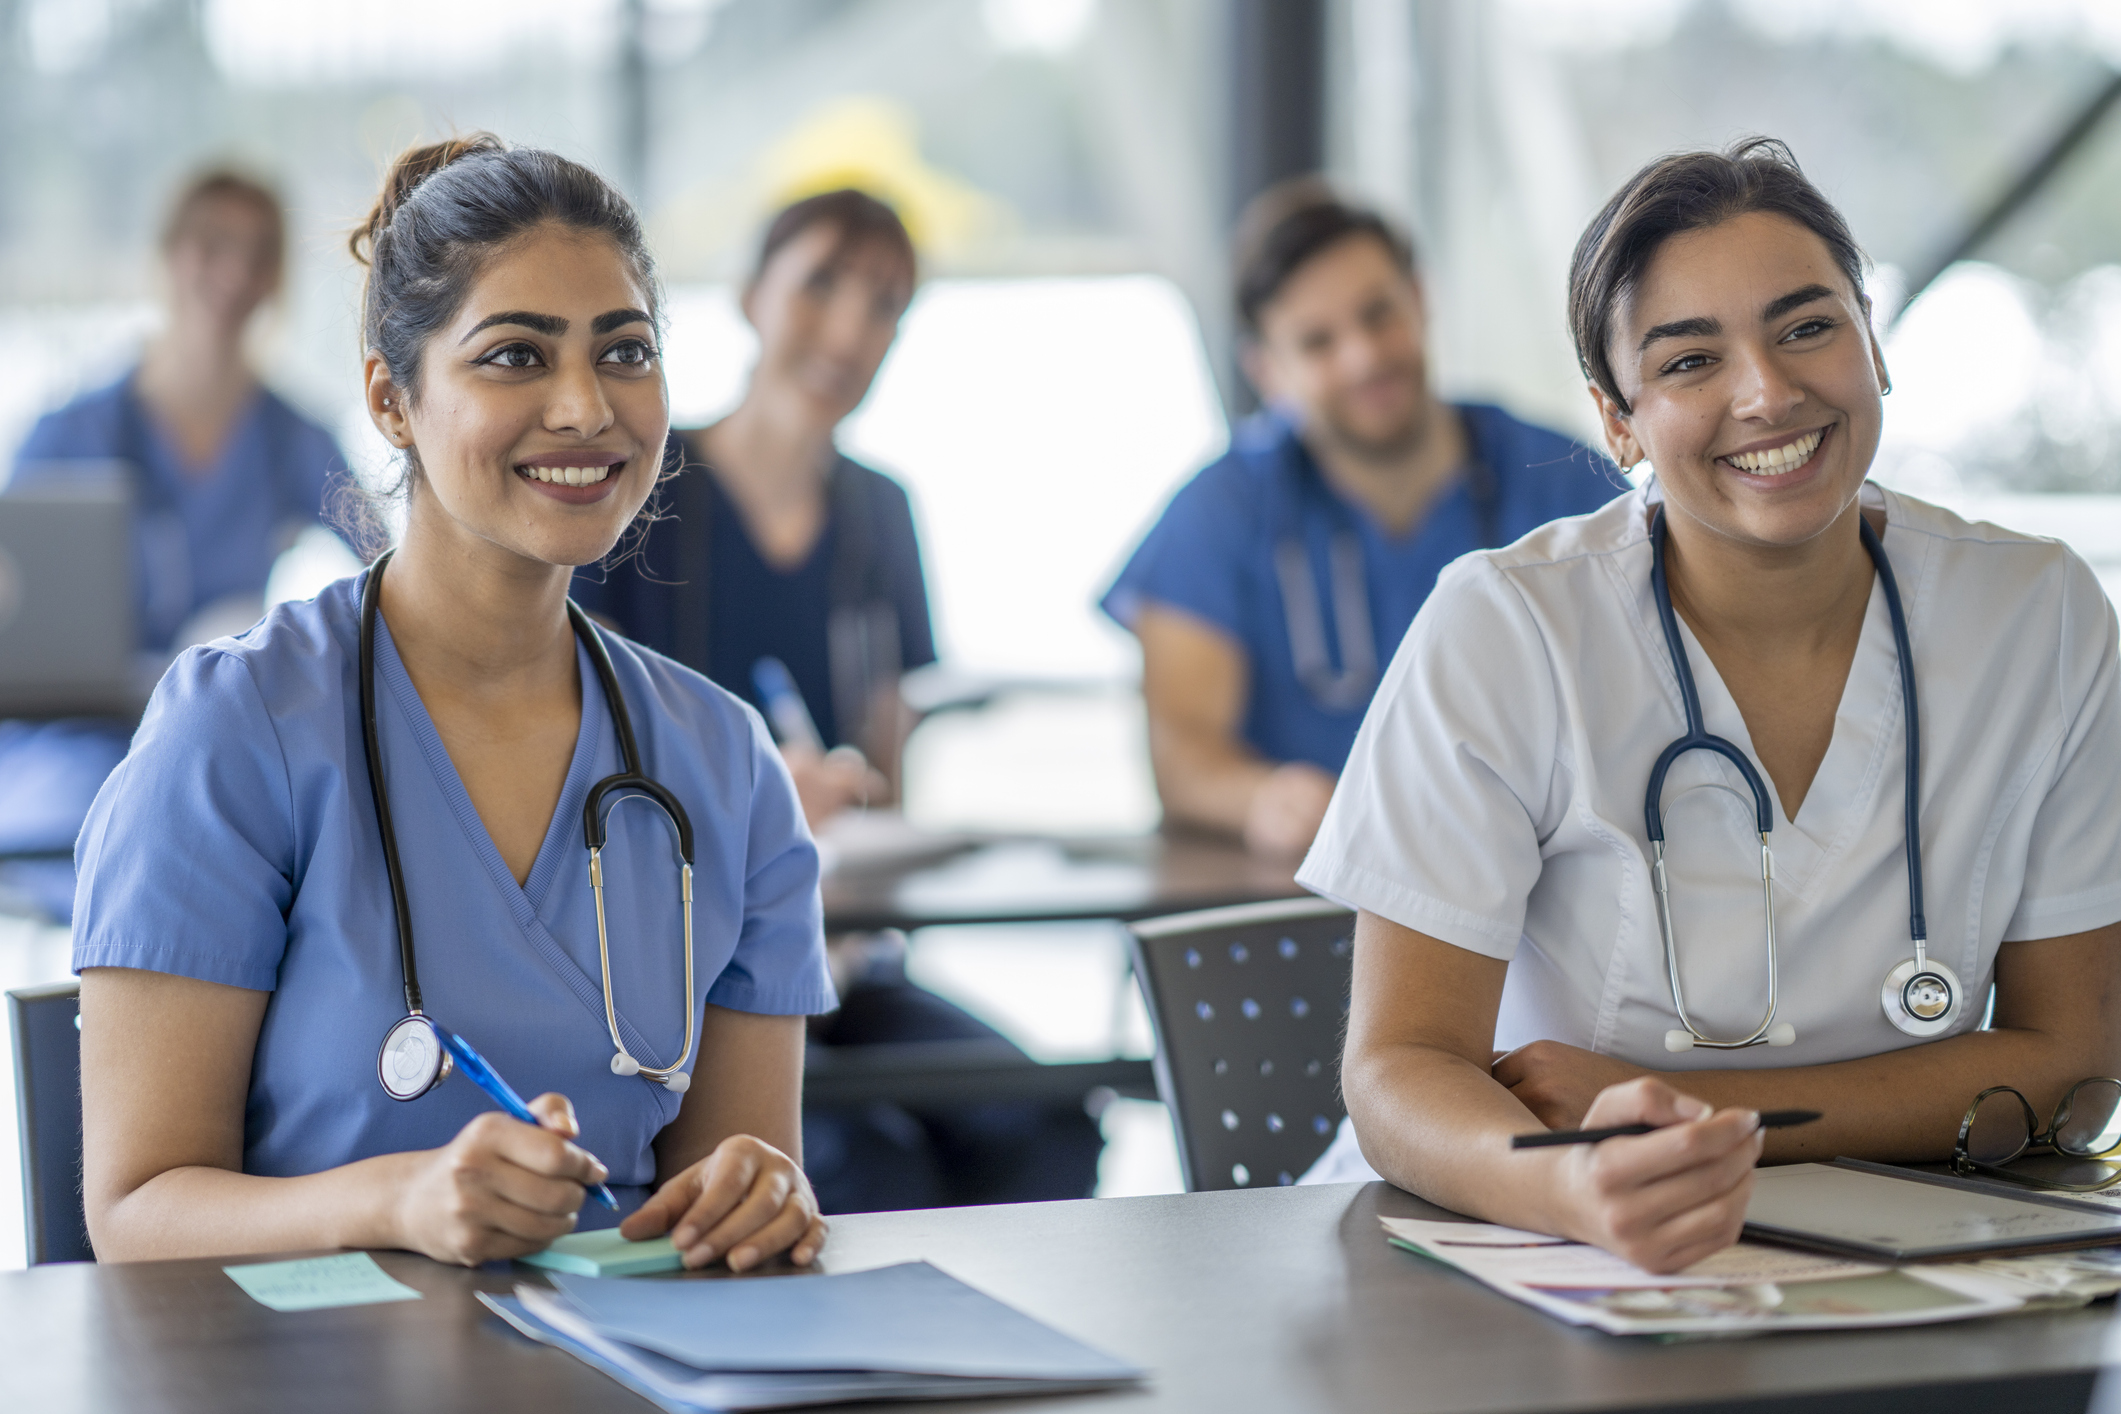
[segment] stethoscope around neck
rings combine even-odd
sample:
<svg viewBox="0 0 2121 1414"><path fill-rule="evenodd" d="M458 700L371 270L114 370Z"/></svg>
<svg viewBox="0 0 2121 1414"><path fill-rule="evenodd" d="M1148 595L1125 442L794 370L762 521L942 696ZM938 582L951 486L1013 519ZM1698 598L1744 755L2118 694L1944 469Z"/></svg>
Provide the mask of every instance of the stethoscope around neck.
<svg viewBox="0 0 2121 1414"><path fill-rule="evenodd" d="M682 804L666 788L645 775L627 707L604 643L584 613L569 599L566 609L572 629L593 663L620 744L623 770L592 785L582 811L589 873L594 898L604 1010L614 1053L609 1068L619 1076L639 1075L681 1095L690 1087L688 1064L696 1043L693 940L693 833ZM684 1047L676 1062L666 1067L645 1065L632 1055L620 1035L615 1006L601 864L609 814L604 802L644 796L664 813L675 834L679 852L684 952ZM418 977L412 920L381 762L376 704L375 633L383 574L395 551L385 551L370 568L362 596L359 638L360 700L364 750L395 917L407 1014L389 1028L378 1054L378 1079L391 1098L407 1102L431 1090L451 1073L454 1063L424 1010Z"/></svg>
<svg viewBox="0 0 2121 1414"><path fill-rule="evenodd" d="M1666 514L1660 504L1651 525L1653 595L1681 694L1687 733L1666 747L1650 773L1645 802L1646 830L1653 849L1652 877L1671 994L1682 1028L1666 1032L1665 1049L1679 1053L1693 1048L1740 1049L1756 1045L1789 1046L1797 1038L1792 1024L1775 1019L1779 1002L1778 954L1773 908L1772 805L1762 777L1743 751L1728 740L1708 733L1670 594L1665 562ZM1661 798L1667 771L1680 756L1700 749L1730 760L1749 787L1761 848L1761 871L1766 933L1766 1010L1757 1026L1742 1038L1716 1039L1704 1033L1689 1014L1679 968L1670 902ZM1950 967L1928 956L1921 867L1919 811L1920 771L1919 718L1910 640L1896 580L1880 539L1859 513L1859 535L1877 573L1891 621L1901 679L1906 743L1905 845L1910 901L1910 930L1914 955L1891 969L1881 986L1880 1001L1888 1021L1902 1032L1925 1039L1943 1034L1956 1022L1964 1008L1964 989Z"/></svg>

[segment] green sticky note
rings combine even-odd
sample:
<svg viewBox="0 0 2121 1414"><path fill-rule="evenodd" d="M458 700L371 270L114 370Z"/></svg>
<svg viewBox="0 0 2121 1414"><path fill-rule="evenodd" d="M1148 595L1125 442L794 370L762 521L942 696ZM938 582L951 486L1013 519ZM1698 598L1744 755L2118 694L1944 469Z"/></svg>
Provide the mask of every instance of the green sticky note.
<svg viewBox="0 0 2121 1414"><path fill-rule="evenodd" d="M278 1311L297 1311L418 1299L424 1294L391 1278L365 1251L332 1256L226 1267L223 1271L259 1303Z"/></svg>
<svg viewBox="0 0 2121 1414"><path fill-rule="evenodd" d="M683 1262L668 1237L630 1243L614 1228L569 1234L556 1240L548 1249L517 1259L534 1266L581 1275L611 1277L679 1270Z"/></svg>

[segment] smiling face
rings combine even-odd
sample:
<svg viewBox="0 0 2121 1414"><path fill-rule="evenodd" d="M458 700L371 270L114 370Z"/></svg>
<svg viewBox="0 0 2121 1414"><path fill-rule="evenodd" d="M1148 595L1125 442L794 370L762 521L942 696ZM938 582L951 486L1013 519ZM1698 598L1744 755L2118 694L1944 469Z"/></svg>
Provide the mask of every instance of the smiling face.
<svg viewBox="0 0 2121 1414"><path fill-rule="evenodd" d="M893 341L913 290L914 274L898 251L879 238L847 244L839 226L820 220L789 240L771 259L744 297L744 311L760 337L760 356L752 379L762 392L793 399L824 427L833 426L853 412L867 393Z"/></svg>
<svg viewBox="0 0 2121 1414"><path fill-rule="evenodd" d="M417 459L410 515L426 529L450 530L546 565L581 565L602 558L637 514L658 475L668 423L668 396L647 293L615 245L604 237L550 225L535 229L489 255L452 320L430 339L410 398L372 352L367 364L369 413L385 436Z"/></svg>
<svg viewBox="0 0 2121 1414"><path fill-rule="evenodd" d="M1245 350L1246 372L1267 400L1295 410L1306 424L1360 455L1387 456L1402 453L1418 440L1429 404L1425 360L1425 316L1418 284L1403 270L1383 242L1365 233L1336 240L1301 264L1259 312L1257 340Z"/></svg>
<svg viewBox="0 0 2121 1414"><path fill-rule="evenodd" d="M1827 531L1854 503L1878 446L1885 372L1870 332L1867 309L1818 236L1784 216L1755 212L1667 240L1653 257L1615 324L1609 355L1620 391L1632 407L1628 414L1594 386L1609 445L1623 465L1650 460L1674 518L1684 517L1728 539L1759 546L1798 546Z"/></svg>

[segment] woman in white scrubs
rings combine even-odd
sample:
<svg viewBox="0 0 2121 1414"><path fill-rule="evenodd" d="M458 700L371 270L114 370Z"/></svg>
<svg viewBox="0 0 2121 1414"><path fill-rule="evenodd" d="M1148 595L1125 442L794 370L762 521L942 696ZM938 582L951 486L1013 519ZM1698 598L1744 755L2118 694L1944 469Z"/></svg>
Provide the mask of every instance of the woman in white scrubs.
<svg viewBox="0 0 2121 1414"><path fill-rule="evenodd" d="M1758 140L1653 162L1616 195L1579 242L1571 277L1572 327L1612 453L1657 475L1631 496L1452 565L1413 625L1368 716L1301 882L1360 910L1344 1082L1351 1121L1313 1177L1378 1175L1462 1213L1593 1242L1658 1271L1676 1270L1736 1239L1758 1159L1942 1160L1975 1093L2007 1083L2049 1108L2076 1079L2115 1072L2121 957L2121 722L2114 614L2089 568L2063 545L1976 523L1867 483L1888 384L1848 229L1779 144ZM1660 933L1645 796L1659 754L1688 731L1682 696L1651 581L1659 507L1671 604L1708 733L1731 742L1759 775L1768 815L1778 979L1772 1032L1756 799L1737 764L1704 750L1678 756L1660 794L1680 990L1701 1037L1777 1043L1688 1050ZM1913 959L1906 759L1909 721L1920 724L1919 853L1926 889L1927 959L1957 975L1958 1008L1911 1031L1887 1016L1887 976ZM1643 1121L1663 1129L1595 1145L1512 1152L1513 1133ZM1906 704L1886 589L1860 529L1869 522L1903 600L1917 702ZM1763 1135L1758 1110L1820 1110L1818 1123Z"/></svg>
<svg viewBox="0 0 2121 1414"><path fill-rule="evenodd" d="M825 1233L800 1165L799 1104L804 1015L828 1009L814 854L790 779L757 714L703 678L634 644L571 625L565 597L573 566L601 559L636 516L657 478L668 422L652 264L634 211L588 168L480 135L406 153L354 247L370 267L363 303L367 411L404 457L406 531L391 561L180 658L158 689L130 753L98 797L82 836L73 961L81 974L86 1209L98 1256L125 1259L339 1247L405 1248L466 1264L523 1254L607 1213L584 1194L608 1180L633 1238L672 1232L688 1264L815 1258ZM380 1042L404 1026L412 999L364 740L363 687L373 688L375 752L402 871L423 1013L469 1042L532 1101L539 1125L512 1120L461 1074L422 1094ZM593 786L622 770L621 705L645 776L670 794L692 826L694 867L682 890L672 830L637 787L605 797L600 906L583 833ZM599 642L611 663L609 688L590 649ZM381 590L370 629L363 593Z"/></svg>

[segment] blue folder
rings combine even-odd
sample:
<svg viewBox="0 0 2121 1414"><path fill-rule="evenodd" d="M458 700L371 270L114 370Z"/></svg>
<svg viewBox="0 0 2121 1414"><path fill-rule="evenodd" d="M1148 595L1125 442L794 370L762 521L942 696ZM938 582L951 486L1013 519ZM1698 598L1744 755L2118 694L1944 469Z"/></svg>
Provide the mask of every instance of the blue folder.
<svg viewBox="0 0 2121 1414"><path fill-rule="evenodd" d="M1103 1354L958 1281L927 1263L910 1263L850 1274L739 1281L647 1282L553 1273L552 1282L564 1301L603 1334L705 1371L865 1371L1015 1379L1126 1380L1140 1377L1140 1370Z"/></svg>

